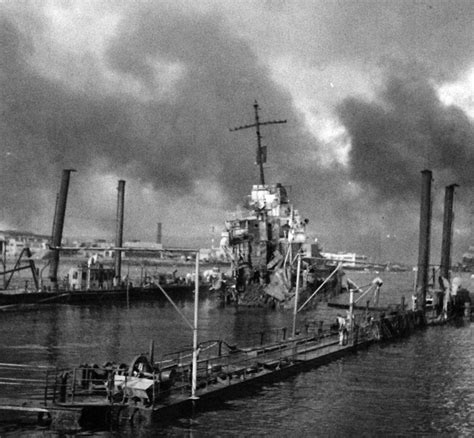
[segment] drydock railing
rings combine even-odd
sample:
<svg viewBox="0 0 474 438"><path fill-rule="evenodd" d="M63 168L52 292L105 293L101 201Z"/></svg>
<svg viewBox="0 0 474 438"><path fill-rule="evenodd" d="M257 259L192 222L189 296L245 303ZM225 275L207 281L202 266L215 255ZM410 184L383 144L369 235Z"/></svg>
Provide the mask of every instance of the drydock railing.
<svg viewBox="0 0 474 438"><path fill-rule="evenodd" d="M153 406L172 396L186 397L190 395L192 358L187 349L164 356L162 360L154 363L151 372L146 375L150 385L142 390L138 389L134 392L126 389L136 380L128 367L110 364L104 367L92 366L84 366L68 369L60 369L43 366L20 365L0 363L0 388L2 395L0 402L2 406L26 404L27 400L33 409L58 405L103 404L126 403L130 401L139 402L147 406ZM282 368L292 364L320 357L331 352L340 350L345 346L356 346L363 343L403 336L424 322L416 312L407 311L381 316L376 319L366 320L362 314L356 318L353 328L345 337L341 337L341 331L333 326L323 331L321 323L307 322L303 333L293 338L286 338L286 332L280 329L280 337L272 342L249 348L239 348L219 340L201 344L199 358L197 362L197 390L216 384L230 384L237 380L245 380L257 374Z"/></svg>

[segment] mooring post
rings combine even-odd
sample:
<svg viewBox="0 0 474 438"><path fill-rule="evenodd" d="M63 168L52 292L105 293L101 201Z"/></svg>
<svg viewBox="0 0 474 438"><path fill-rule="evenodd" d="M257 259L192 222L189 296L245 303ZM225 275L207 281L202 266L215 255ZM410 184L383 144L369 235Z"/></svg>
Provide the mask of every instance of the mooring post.
<svg viewBox="0 0 474 438"><path fill-rule="evenodd" d="M73 169L64 169L62 175L60 190L57 199L53 224L52 243L53 250L52 251L52 257L50 267L50 274L49 274L51 285L54 291L58 289L58 280L57 276L59 264L59 247L61 246L67 200L70 177L71 172L76 171Z"/></svg>
<svg viewBox="0 0 474 438"><path fill-rule="evenodd" d="M428 284L428 277L430 253L431 218L431 194L432 172L429 170L422 170L422 183L421 198L420 213L419 244L418 267L416 289L416 296L417 300L415 309L421 311L425 316L426 304L426 295Z"/></svg>

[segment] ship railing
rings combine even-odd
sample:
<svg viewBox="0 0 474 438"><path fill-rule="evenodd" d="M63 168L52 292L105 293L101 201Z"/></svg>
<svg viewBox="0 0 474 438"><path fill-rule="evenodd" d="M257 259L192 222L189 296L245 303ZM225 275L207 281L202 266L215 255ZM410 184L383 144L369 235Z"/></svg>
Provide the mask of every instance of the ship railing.
<svg viewBox="0 0 474 438"><path fill-rule="evenodd" d="M300 336L260 347L243 348L237 352L210 358L198 360L198 388L217 383L226 384L232 384L237 379L244 380L264 371L274 370L305 359L305 355L309 355L313 351L326 349L338 343L337 334L328 329L318 336Z"/></svg>
<svg viewBox="0 0 474 438"><path fill-rule="evenodd" d="M317 353L322 353L338 343L338 334L330 328L313 334L300 334L295 337L255 347L232 349L228 352L215 355L206 353L205 347L197 363L198 389L217 383L232 384L238 379L245 380L261 372L274 370L308 358ZM128 370L117 366L101 367L82 366L70 369L50 369L46 371L46 385L44 391L44 404L52 403L67 404L83 403L94 399L102 403L125 403L128 397L115 386L115 376L122 375L122 386L126 387L129 380ZM152 405L173 394L190 395L192 360L182 350L178 363L170 359L155 363L155 370L146 377L154 382L150 387L149 397ZM221 341L210 341L207 345L209 349L222 347ZM171 379L167 385L163 383L162 375L167 372ZM361 331L359 337L363 336Z"/></svg>
<svg viewBox="0 0 474 438"><path fill-rule="evenodd" d="M47 406L52 397L51 388L48 384L49 376L55 372L55 369L45 365L35 365L4 363L0 363L0 384L1 404L4 405L9 401L13 406L19 403L34 407Z"/></svg>
<svg viewBox="0 0 474 438"><path fill-rule="evenodd" d="M274 370L299 361L303 361L322 354L339 344L339 333L332 327L322 330L319 323L317 331L312 332L308 323L302 332L293 338L289 338L255 347L230 349L229 352L223 353L222 346L223 341L210 341L203 346L197 363L198 389L220 382L230 384L238 379L244 380L264 370ZM99 376L84 378L84 373L90 372L90 368L79 367L71 370L55 370L54 377L51 373L48 388L48 401L75 403L85 396L102 396L111 402L123 402L123 399L115 397L112 401L113 376L120 372L125 376L123 381L126 386L129 370L105 368L92 368ZM173 394L189 395L191 384L191 373L192 358L184 350L177 353L179 360L167 359L155 363L157 371L148 375L155 383L151 388L152 394L150 398L153 403ZM349 339L345 342L352 345L376 338L377 333L383 335L383 327L379 321L372 321L370 325L355 324L356 330L349 334ZM162 385L160 374L173 371L172 384ZM213 354L209 351L217 347L221 354ZM396 318L390 316L388 320L393 325Z"/></svg>
<svg viewBox="0 0 474 438"><path fill-rule="evenodd" d="M251 345L255 348L255 346L261 346L275 344L286 341L290 332L289 327L279 327L271 330L250 332L246 337L246 344ZM238 345L229 343L221 339L216 340L210 340L200 343L199 348L199 355L207 354L214 357L224 355L226 350L231 353L239 351ZM160 369L171 367L191 362L192 356L192 348L188 347L183 349L165 354L160 361L156 362ZM296 333L301 336L311 336L321 338L334 335L329 329L323 331L323 321L316 321L310 320L305 322L304 326L299 328Z"/></svg>
<svg viewBox="0 0 474 438"><path fill-rule="evenodd" d="M104 401L108 395L109 397L114 375L118 370L111 367L92 367L87 365L72 368L56 369L49 369L46 375L46 382L44 388L44 401L45 405L50 403L55 404L73 404L77 402L83 402L87 397L90 402L90 399L104 396Z"/></svg>
<svg viewBox="0 0 474 438"><path fill-rule="evenodd" d="M60 369L49 370L46 377L46 384L44 388L44 404L74 405L83 404L123 404L132 399L136 399L134 386L138 380L146 384L147 388L136 391L142 393L138 396L145 405L149 406L169 395L171 386L174 391L182 389L184 392L189 386L187 379L183 380L174 369L172 374L169 370L155 370L151 372L138 375L130 375L128 368L124 368L114 365L99 367L86 365L73 368L58 370ZM175 375L179 376L175 382Z"/></svg>

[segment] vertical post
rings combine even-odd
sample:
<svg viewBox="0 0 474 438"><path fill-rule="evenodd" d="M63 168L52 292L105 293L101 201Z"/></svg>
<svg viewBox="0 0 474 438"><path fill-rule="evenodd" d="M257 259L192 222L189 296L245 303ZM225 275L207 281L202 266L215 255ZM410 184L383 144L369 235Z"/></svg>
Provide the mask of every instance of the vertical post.
<svg viewBox="0 0 474 438"><path fill-rule="evenodd" d="M350 288L349 307L349 330L352 334L353 327L354 309L354 292L352 288Z"/></svg>
<svg viewBox="0 0 474 438"><path fill-rule="evenodd" d="M7 269L6 268L6 244L7 244L6 240L2 240L0 241L1 249L1 253L3 268L4 273ZM3 288L6 289L7 289L7 277L5 273L3 275Z"/></svg>
<svg viewBox="0 0 474 438"><path fill-rule="evenodd" d="M197 369L198 347L198 314L199 292L199 252L196 252L195 280L194 315L193 338L193 347L192 370L192 380L191 395L191 399L195 400L199 398L195 395L197 384Z"/></svg>
<svg viewBox="0 0 474 438"><path fill-rule="evenodd" d="M293 324L292 337L294 338L296 334L296 321L298 305L299 291L300 276L301 260L301 253L298 253L297 258L298 258L297 263L297 271L296 284L295 299L293 317Z"/></svg>
<svg viewBox="0 0 474 438"><path fill-rule="evenodd" d="M70 177L70 173L74 171L73 169L64 169L62 175L61 183L55 211L55 215L53 224L52 247L53 245L52 257L50 267L50 279L53 290L58 290L58 281L57 276L59 264L59 249L55 249L61 247L67 199Z"/></svg>
<svg viewBox="0 0 474 438"><path fill-rule="evenodd" d="M260 181L261 185L265 185L264 172L263 164L264 160L264 158L262 152L261 139L260 128L260 124L258 111L259 107L257 102L256 100L254 104L255 116L255 123L257 135L257 143L258 147L257 152L257 161L259 165L260 177Z"/></svg>
<svg viewBox="0 0 474 438"><path fill-rule="evenodd" d="M152 340L150 341L149 350L149 357L150 363L153 367L154 363L154 341Z"/></svg>
<svg viewBox="0 0 474 438"><path fill-rule="evenodd" d="M128 275L127 276L126 294L126 299L127 309L129 309L130 299L130 281Z"/></svg>
<svg viewBox="0 0 474 438"><path fill-rule="evenodd" d="M453 184L445 187L445 192L444 215L441 255L440 270L440 275L448 280L450 279L451 259L452 237L453 211L454 191L458 184Z"/></svg>
<svg viewBox="0 0 474 438"><path fill-rule="evenodd" d="M91 288L91 263L90 258L87 265L86 282L86 290L90 290Z"/></svg>
<svg viewBox="0 0 474 438"><path fill-rule="evenodd" d="M74 399L76 386L76 368L74 368L73 371L72 383L71 398L71 403L74 403Z"/></svg>
<svg viewBox="0 0 474 438"><path fill-rule="evenodd" d="M157 224L157 230L156 243L158 244L162 244L162 224L163 223L159 222Z"/></svg>
<svg viewBox="0 0 474 438"><path fill-rule="evenodd" d="M123 244L123 233L124 211L124 204L125 182L124 180L119 180L118 190L117 207L116 223L115 258L115 276L117 285L120 285L121 279L121 271L122 251L118 248L122 248Z"/></svg>
<svg viewBox="0 0 474 438"><path fill-rule="evenodd" d="M376 288L374 294L374 307L378 307L379 305L380 289L380 285L378 284L377 283Z"/></svg>
<svg viewBox="0 0 474 438"><path fill-rule="evenodd" d="M422 170L422 186L421 195L419 239L418 271L417 276L417 282L416 295L417 299L416 310L420 310L425 314L426 300L426 295L428 284L428 276L430 253L431 216L431 192L432 172L429 170Z"/></svg>

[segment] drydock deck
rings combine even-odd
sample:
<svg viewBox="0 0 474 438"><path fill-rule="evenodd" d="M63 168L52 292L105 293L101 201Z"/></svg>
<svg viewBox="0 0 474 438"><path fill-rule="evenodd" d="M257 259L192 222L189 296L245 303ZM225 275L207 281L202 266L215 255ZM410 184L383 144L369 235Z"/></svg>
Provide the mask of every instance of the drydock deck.
<svg viewBox="0 0 474 438"><path fill-rule="evenodd" d="M78 429L91 426L119 424L123 422L164 421L180 416L186 416L195 408L199 408L213 402L236 397L242 392L266 382L278 381L290 375L319 365L351 353L374 342L402 337L425 325L426 321L421 313L408 311L379 316L363 324L358 324L341 339L342 335L336 330L321 331L314 328L303 335L273 343L249 348L234 349L222 354L223 343L217 340L211 346L219 351L212 355L209 346L202 349L197 366L197 383L195 399L191 399L191 359L181 353L155 364L154 370L144 378L133 377L132 368L80 368L64 370L35 369L36 377L32 377L31 370L20 366L1 365L0 385L17 385L15 396L0 400L0 411L4 411L37 415L41 421L50 420L53 428L63 430Z"/></svg>

